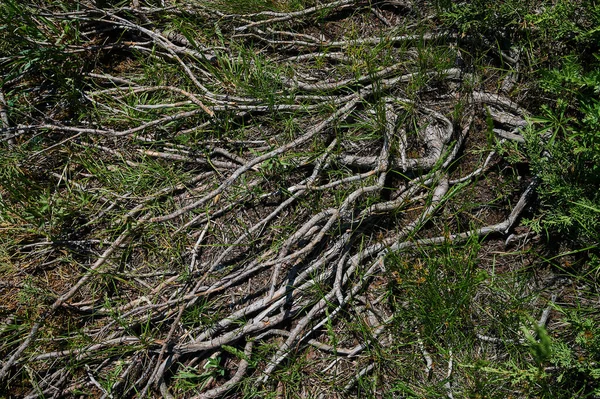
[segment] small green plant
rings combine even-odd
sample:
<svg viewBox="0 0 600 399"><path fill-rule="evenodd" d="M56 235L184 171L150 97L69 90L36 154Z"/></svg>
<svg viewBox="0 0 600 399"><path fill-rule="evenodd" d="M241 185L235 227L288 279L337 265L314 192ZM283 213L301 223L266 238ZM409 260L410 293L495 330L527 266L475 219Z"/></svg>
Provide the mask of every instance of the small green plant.
<svg viewBox="0 0 600 399"><path fill-rule="evenodd" d="M203 368L204 371L200 372L195 368L189 367L185 367L179 370L173 378L177 381L176 387L181 391L185 393L194 390L200 391L213 379L220 378L225 375L225 370L221 364L221 356L209 357Z"/></svg>
<svg viewBox="0 0 600 399"><path fill-rule="evenodd" d="M541 182L539 192L541 200L546 212L537 225L551 233L565 234L585 245L597 245L600 238L600 194L597 188L600 184L600 122L600 103L596 98L600 90L600 75L594 70L584 71L575 56L570 56L563 59L563 67L546 72L541 86L558 98L554 107L546 106L542 107L542 116L532 119L532 123L526 131L527 151L534 173L538 176Z"/></svg>
<svg viewBox="0 0 600 399"><path fill-rule="evenodd" d="M440 248L421 248L420 256L413 258L402 256L398 254L390 254L386 260L394 279L391 285L393 293L389 298L393 301L408 297L412 298L409 306L401 312L411 320L404 328L412 326L420 331L424 341L431 345L445 345L439 338L444 337L443 341L458 342L465 339L465 332L470 329L468 318L463 317L470 312L471 302L477 286L481 281L482 276L475 270L474 265L478 251L478 241L472 240L465 247L458 249L448 244Z"/></svg>

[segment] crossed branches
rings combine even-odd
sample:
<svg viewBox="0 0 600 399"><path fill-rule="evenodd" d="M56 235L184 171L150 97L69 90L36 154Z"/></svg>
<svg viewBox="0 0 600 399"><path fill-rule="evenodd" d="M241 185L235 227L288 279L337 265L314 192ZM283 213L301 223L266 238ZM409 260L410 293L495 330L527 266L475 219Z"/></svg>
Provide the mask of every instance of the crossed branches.
<svg viewBox="0 0 600 399"><path fill-rule="evenodd" d="M262 385L295 351L306 346L341 357L355 357L369 345L363 342L348 348L334 347L318 339L325 323L331 323L368 292L375 279L385 273L385 255L391 251L510 232L535 186L532 182L503 222L445 235L420 236L434 215L441 212L454 193L484 174L498 158L492 148L478 167L461 177L452 172L469 135L481 135L472 122L489 111L500 139L520 141L526 112L509 99L497 94L461 89L469 74L458 68L429 71L406 71L412 43L423 40L446 42L457 38L443 31L423 35L399 34L384 23L380 34L361 39L317 37L303 30L303 23L319 12L375 12L374 18L385 19L378 3L340 0L297 12L230 15L198 6L147 8L100 9L89 7L73 13L39 12L48 20L78 22L84 28L80 43L65 47L67 53L120 50L135 52L174 65L189 84L185 88L166 84L149 85L140 79L96 71L87 73L83 99L101 112L127 116L128 111L157 113L153 119L116 126L108 124L10 123L1 107L4 141L10 143L33 134L63 134L67 138L43 151L48 154L70 144L100 152L104 158L119 159L133 168L150 158L192 169L196 175L181 184L164 188L142 199L107 192L99 199L101 210L94 221L99 227L110 212L120 211L122 217L110 222L119 233L99 252L98 241L89 240L91 261L66 292L60 293L1 364L0 381L8 381L30 364L47 366L47 373L30 395L62 396L85 384L99 385L93 375L119 361L123 366L111 389L123 396L143 396L152 390L172 398L171 376L179 369L198 367L229 348L238 348L226 367L232 371L228 380L212 380L198 397L221 397L250 374ZM270 75L278 89L271 104L223 81L224 60L235 60L232 50L208 43L192 43L184 36L161 30L160 17L181 13L219 26L228 45L250 46L274 64L293 72L292 76L271 71L251 71ZM184 269L169 264L159 279L156 273L129 274L115 269L115 258L154 225L187 242ZM92 316L82 329L90 343L83 348L47 351L35 344L42 330L61 308ZM83 292L99 274L120 273L145 287L146 293L117 306L117 296L108 300L86 298ZM382 44L396 48L394 64L351 76L338 76L339 66L352 63L348 48ZM417 79L452 83L441 96L455 100L429 104L406 97L407 85ZM243 129L248 120L250 133L242 138L208 135L193 148L176 143L175 136L219 130L224 117ZM97 351L109 349L121 353L73 380L60 362L94 360ZM381 303L369 314L364 306L357 316L372 319L372 340L380 340L393 316ZM202 303L217 316L214 321L189 327L182 323L182 316ZM281 129L261 135L262 125L282 116L295 119L299 127L292 137ZM253 361L253 350L262 342L276 342L276 349L263 365ZM129 98L159 93L170 102L128 105ZM149 342L131 332L148 322L156 330ZM377 134L373 140L355 143L365 125ZM344 391L350 391L357 378L371 370L367 365L348 381ZM87 190L76 178L59 177L70 187ZM460 101L464 104L462 116L452 119L452 109ZM117 39L99 41L103 32L118 32ZM268 168L286 162L274 175ZM322 372L327 374L337 363L337 359ZM390 14L403 12L392 4Z"/></svg>

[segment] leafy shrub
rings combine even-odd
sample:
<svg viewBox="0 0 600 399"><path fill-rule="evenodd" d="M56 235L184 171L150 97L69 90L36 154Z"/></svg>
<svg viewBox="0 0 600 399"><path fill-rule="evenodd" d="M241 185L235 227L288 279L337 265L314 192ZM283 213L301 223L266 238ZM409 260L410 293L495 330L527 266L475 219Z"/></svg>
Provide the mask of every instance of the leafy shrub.
<svg viewBox="0 0 600 399"><path fill-rule="evenodd" d="M549 231L568 235L586 245L597 245L600 239L600 155L600 102L597 97L600 92L600 74L597 69L598 63L584 65L574 54L564 58L560 67L544 72L540 87L556 98L554 104L543 106L541 117L533 118L527 134L528 140L528 153L533 171L539 177L541 184L539 191L541 202L545 210L540 226Z"/></svg>

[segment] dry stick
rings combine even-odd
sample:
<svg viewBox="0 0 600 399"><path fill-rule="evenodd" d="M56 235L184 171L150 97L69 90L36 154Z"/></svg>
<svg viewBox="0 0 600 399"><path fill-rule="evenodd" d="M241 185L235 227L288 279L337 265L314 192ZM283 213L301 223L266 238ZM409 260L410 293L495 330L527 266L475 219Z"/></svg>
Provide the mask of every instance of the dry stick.
<svg viewBox="0 0 600 399"><path fill-rule="evenodd" d="M418 340L417 338L417 343L426 362L425 373L425 374L428 380L431 377L431 373L433 368L433 361L431 357L431 354L427 351L421 338L420 339L420 335L417 331Z"/></svg>
<svg viewBox="0 0 600 399"><path fill-rule="evenodd" d="M448 188L446 180L443 180L433 193L432 204L421 216L406 227L403 231L404 236L408 235L416 227L437 209L438 204L441 200ZM342 308L352 295L355 295L367 279L374 271L380 268L384 264L380 255L362 279L360 284L355 287L350 295L342 301L334 311L330 313L327 319L333 318ZM368 253L368 249L352 257L349 263L352 265L346 272L344 276L344 281L348 279L362 260L372 255ZM279 364L288 353L277 353L281 356L271 363L273 365ZM323 320L311 329L311 332L320 327L327 320ZM266 380L268 373L273 370L268 368L262 378ZM291 337L283 346L289 343L295 337ZM321 301L330 300L327 297ZM335 288L331 291L335 293Z"/></svg>
<svg viewBox="0 0 600 399"><path fill-rule="evenodd" d="M195 163L201 165L206 165L211 166L215 169L235 169L239 167L239 165L230 162L226 162L214 160L210 160L201 158L193 158L176 154L141 149L137 149L138 152L143 155L171 160L191 163Z"/></svg>
<svg viewBox="0 0 600 399"><path fill-rule="evenodd" d="M115 115L120 114L129 119L129 113L125 110L112 107L97 100L84 92L82 92L82 97L97 107L105 109L108 112ZM130 109L135 109L135 108L123 103L121 104Z"/></svg>
<svg viewBox="0 0 600 399"><path fill-rule="evenodd" d="M314 53L300 54L302 55L293 56L282 59L282 61L293 62L316 59L322 59L324 58L337 61L350 63L353 60L342 52L312 52Z"/></svg>
<svg viewBox="0 0 600 399"><path fill-rule="evenodd" d="M308 238L313 235L316 231L312 232L313 228L317 228L317 224L326 218L334 214L335 210L336 209L330 208L320 212L315 215L310 219L284 242L278 256L277 260L281 262L287 255L293 245L297 244L300 239L304 237Z"/></svg>
<svg viewBox="0 0 600 399"><path fill-rule="evenodd" d="M516 128L509 132L501 129L494 128L493 131L496 135L502 138L524 144L526 142L525 141L524 137L519 134L520 128Z"/></svg>
<svg viewBox="0 0 600 399"><path fill-rule="evenodd" d="M132 107L128 106L133 109L139 111L144 112L147 110L169 109L172 108L180 108L193 103L191 102L193 101L187 100L183 101L174 103L165 103L144 105L137 105Z"/></svg>
<svg viewBox="0 0 600 399"><path fill-rule="evenodd" d="M172 58L169 54L165 54L158 51L155 51L143 45L151 43L152 42L123 42L117 44L95 45L88 45L87 47L79 46L68 46L64 51L63 49L64 53L69 54L87 53L91 51L99 52L105 50L103 51L120 50L137 50L141 52L147 53L149 57L154 58L159 58L156 54L160 54L167 57Z"/></svg>
<svg viewBox="0 0 600 399"><path fill-rule="evenodd" d="M165 31L167 30L161 32L167 39L173 42L180 44L189 49L200 48L204 52L211 52L216 49L223 50L228 50L224 47L217 47L219 48L212 47L210 48L202 46L197 42L193 43L187 38L183 35L177 32L173 31ZM201 54L205 56L205 54Z"/></svg>
<svg viewBox="0 0 600 399"><path fill-rule="evenodd" d="M215 105L212 107L215 112L220 111L227 111L260 112L262 113L276 111L309 111L321 109L325 106L329 104L324 102L310 105L298 104L280 104L270 105L248 104L237 104ZM338 97L336 100L340 100Z"/></svg>
<svg viewBox="0 0 600 399"><path fill-rule="evenodd" d="M362 187L356 190L347 197L338 209L329 209L325 212L329 211L331 215L329 219L323 227L319 231L319 232L307 245L293 253L284 257L271 261L272 265L280 262L288 262L293 260L297 265L304 257L306 255L311 252L318 243L322 240L325 235L342 216L348 212L348 208L361 196L366 193L379 191L381 188L379 184L367 187Z"/></svg>
<svg viewBox="0 0 600 399"><path fill-rule="evenodd" d="M86 370L87 376L90 380L92 384L102 392L103 392L103 396L108 396L109 394L103 386L96 380L91 371L89 365L85 364L84 367Z"/></svg>
<svg viewBox="0 0 600 399"><path fill-rule="evenodd" d="M188 212L202 205L223 192L228 188L242 175L256 165L276 156L309 140L326 127L332 121L350 112L360 100L360 97L354 96L355 98L322 122L313 127L306 133L293 141L274 150L268 153L253 159L238 169L217 188L199 200L170 214L150 219L149 223L162 222L171 220Z"/></svg>
<svg viewBox="0 0 600 399"><path fill-rule="evenodd" d="M385 25L390 28L393 27L393 26L377 8L373 7L371 7L371 12Z"/></svg>
<svg viewBox="0 0 600 399"><path fill-rule="evenodd" d="M433 183L434 179L437 175L437 172L433 172L428 175L411 180L408 186L401 192L397 198L389 201L377 203L361 211L358 218L365 218L371 215L379 214L399 209L403 205L421 199L421 196L415 196L417 192L421 190L424 187L429 186Z"/></svg>
<svg viewBox="0 0 600 399"><path fill-rule="evenodd" d="M2 89L0 86L0 121L2 122L2 126L6 129L10 127L8 116L8 106ZM9 131L5 131L5 140L7 141L9 148L16 143L13 137L9 133Z"/></svg>
<svg viewBox="0 0 600 399"><path fill-rule="evenodd" d="M344 275L344 266L347 261L349 256L349 252L347 252L342 255L336 266L336 273L335 280L333 286L334 291L337 299L340 305L344 304L344 297L342 291L342 283Z"/></svg>
<svg viewBox="0 0 600 399"><path fill-rule="evenodd" d="M92 355L97 351L109 347L118 346L124 344L131 345L141 342L137 337L127 336L117 338L108 340L83 348L49 352L37 355L26 360L20 360L15 363L17 364L21 364L25 362L33 362L64 357L74 357L73 359L78 361L88 356Z"/></svg>
<svg viewBox="0 0 600 399"><path fill-rule="evenodd" d="M362 275L360 279L343 299L341 303L323 319L319 322L312 326L309 330L305 332L303 336L296 341L300 342L303 341L328 322L334 319L337 315L351 299L357 295L360 291L364 289L364 286L376 272L383 269L383 258L379 257L373 262L368 270ZM343 278L342 284L345 284L355 272L359 265L358 263L351 263L351 264L346 271ZM282 361L283 357L279 360Z"/></svg>
<svg viewBox="0 0 600 399"><path fill-rule="evenodd" d="M109 133L109 135L118 137L125 136L129 136L135 133L143 131L151 127L159 125L166 125L171 122L201 114L206 111L193 110L191 111L186 111L177 113L172 115L168 115L164 117L154 120L145 123L139 126L122 131L113 131Z"/></svg>
<svg viewBox="0 0 600 399"><path fill-rule="evenodd" d="M302 255L304 255L308 252L303 249L287 257L283 257L281 256L275 260L265 262L259 265L253 269L244 273L249 274L255 272L259 269L274 265L278 265L275 267L280 267L281 265L290 261L293 259L296 259L294 263L297 264L304 258L298 258ZM296 280L297 283L301 282L307 276L310 271L314 269L318 265L313 265L303 272ZM287 289L286 287L282 287L273 297L279 298ZM335 221L333 217L329 222L320 232L326 231L330 228L332 224L332 220ZM318 237L313 240L309 246L313 246L323 237ZM332 215L335 215L337 211L334 209L330 210Z"/></svg>
<svg viewBox="0 0 600 399"><path fill-rule="evenodd" d="M273 211L259 222L254 225L231 244L226 250L221 253L217 259L212 262L212 266L208 270L209 273L214 271L221 263L230 252L236 248L252 234L261 229L281 213L285 209L305 193L305 191L299 191L282 203Z"/></svg>
<svg viewBox="0 0 600 399"><path fill-rule="evenodd" d="M302 47L344 48L349 46L366 45L376 45L381 43L398 44L396 43L416 42L422 40L431 41L439 39L454 39L458 37L458 35L446 33L429 33L421 35L407 35L387 37L377 37L344 41L336 41L332 42L324 41L317 43L298 40L271 40L257 34L251 33L233 35L232 38L236 38L249 37L254 38L271 45L288 45Z"/></svg>
<svg viewBox="0 0 600 399"><path fill-rule="evenodd" d="M344 387L342 391L344 394L348 394L349 392L362 376L366 375L368 373L375 367L376 363L371 363L371 364L365 367L358 372Z"/></svg>
<svg viewBox="0 0 600 399"><path fill-rule="evenodd" d="M349 242L351 237L350 233L346 232L336 242L324 255L314 261L301 273L294 280L295 286L290 290L289 283L283 282L279 290L270 299L270 306L253 319L259 321L266 317L281 306L287 300L284 294L291 298L295 298L301 295L312 287L327 280L333 272L331 268L327 268L319 275L315 277L314 275L320 267L331 262ZM273 302L274 298L278 300Z"/></svg>
<svg viewBox="0 0 600 399"><path fill-rule="evenodd" d="M30 130L45 130L71 132L81 134L85 133L90 134L119 137L124 136L128 136L154 126L164 124L199 114L205 111L195 110L192 111L187 111L167 116L148 122L136 127L121 131L117 131L110 129L103 129L83 128L68 126L50 125L52 124L36 125L22 126L15 128L3 129L6 130L21 130L25 131ZM76 135L65 140L66 141L73 139Z"/></svg>
<svg viewBox="0 0 600 399"><path fill-rule="evenodd" d="M0 137L0 142L7 142L21 136L26 134L27 131L35 129L35 126L26 126L25 129L21 126L16 127L0 128L0 133L5 133L4 137ZM33 138L37 136L41 135L41 132L31 137ZM10 133L16 131L16 133L12 134Z"/></svg>
<svg viewBox="0 0 600 399"><path fill-rule="evenodd" d="M520 196L519 200L507 218L502 222L466 232L430 238L426 238L413 241L409 241L399 242L392 245L384 252L398 251L410 247L424 245L435 245L447 242L460 242L468 239L473 236L480 237L489 235L495 233L507 234L510 230L526 206L538 183L535 178Z"/></svg>
<svg viewBox="0 0 600 399"><path fill-rule="evenodd" d="M144 367L144 371L140 377L123 393L122 397L129 397L128 393L132 390L136 391L136 393L140 391L138 387L145 383L150 376L151 373L153 369L150 367Z"/></svg>
<svg viewBox="0 0 600 399"><path fill-rule="evenodd" d="M132 90L128 89L125 94L126 95L138 94L144 92L163 91L172 91L176 93L180 94L186 97L195 104L201 108L208 114L212 117L214 114L210 109L206 107L202 101L194 94L188 91L172 86L162 85L160 86L152 86L140 87ZM121 97L116 97L117 100Z"/></svg>
<svg viewBox="0 0 600 399"><path fill-rule="evenodd" d="M249 161L239 156L234 154L223 148L213 146L208 148L210 148L213 154L217 154L223 156L232 160L242 165L248 162ZM258 171L257 167L254 171Z"/></svg>
<svg viewBox="0 0 600 399"><path fill-rule="evenodd" d="M103 151L114 156L119 159L124 161L128 166L135 167L139 167L139 163L126 159L124 155L115 150L108 147L103 146L91 143L86 143L82 142L78 144L84 147L95 148Z"/></svg>
<svg viewBox="0 0 600 399"><path fill-rule="evenodd" d="M511 100L501 95L484 92L472 91L472 97L473 101L478 102L484 103L492 105L497 105L524 116L528 116L529 114L527 111Z"/></svg>
<svg viewBox="0 0 600 399"><path fill-rule="evenodd" d="M171 299L163 303L157 304L152 304L135 309L120 316L124 319L133 317L137 314L150 310L155 309L159 310L187 301L186 308L193 306L196 300L201 296L206 296L217 293L227 288L244 280L249 276L255 273L261 269L262 265L258 267L240 271L237 275L231 275L220 280L211 287L203 287L199 284L189 293L180 298L175 299ZM252 309L246 311L243 308L239 313L239 317L243 317L245 315L254 311L264 305L253 303ZM232 323L235 320L233 315L229 317L232 319ZM256 260L252 263L259 263Z"/></svg>
<svg viewBox="0 0 600 399"><path fill-rule="evenodd" d="M405 128L403 128L399 130L398 134L399 138L398 143L398 150L400 153L400 164L399 162L400 167L403 172L407 172L406 161L407 139L407 134Z"/></svg>
<svg viewBox="0 0 600 399"><path fill-rule="evenodd" d="M534 180L523 193L507 219L500 223L464 233L455 234L448 236L444 236L422 239L414 241L404 241L392 246L388 249L380 252L380 257L389 251L398 251L406 248L424 245L436 245L448 241L458 242L467 239L472 236L485 236L495 232L506 233L514 223L526 205L531 195L537 184ZM550 305L543 313L540 322L545 322L549 313ZM478 335L479 339L488 340L487 337ZM451 372L451 367L449 363L449 376ZM491 342L497 342L496 339Z"/></svg>
<svg viewBox="0 0 600 399"><path fill-rule="evenodd" d="M353 256L349 263L352 265L347 271L344 277L346 281L356 268L360 264L361 260L372 255L368 253L369 249L368 249L354 256ZM432 202L437 204L447 189L447 184L440 184L434 193ZM373 271L380 267L382 263L382 259L380 256L378 259L367 273L366 275L370 275ZM437 208L432 204L419 219L423 219ZM415 227L419 225L419 220L416 220L408 226L410 227L405 228L405 234L406 234ZM345 299L330 315L332 318L342 307L347 299ZM283 353L280 357L276 363L280 362L286 356ZM351 295L354 295L362 285L358 285ZM364 277L363 281L367 279ZM314 329L319 327L313 327Z"/></svg>
<svg viewBox="0 0 600 399"><path fill-rule="evenodd" d="M504 111L498 110L493 106L491 107L487 107L487 111L488 110L492 119L500 123L501 124L510 126L518 128L527 126L527 121L521 116L508 113Z"/></svg>
<svg viewBox="0 0 600 399"><path fill-rule="evenodd" d="M321 39L311 35L302 33L283 31L277 31L273 29L267 27L266 31L271 34L274 35L286 36L290 36L293 38L301 38L312 41L315 43L317 43L321 42Z"/></svg>
<svg viewBox="0 0 600 399"><path fill-rule="evenodd" d="M556 294L552 294L552 295L547 307L543 311L539 321L538 322L538 327L545 327L546 324L553 306L556 300L557 296Z"/></svg>
<svg viewBox="0 0 600 399"><path fill-rule="evenodd" d="M119 77L117 77L104 73L105 74L87 73L88 76L100 79L105 79L115 83L119 83L129 85L129 87L134 87L138 86L138 84L130 80Z"/></svg>
<svg viewBox="0 0 600 399"><path fill-rule="evenodd" d="M308 344L312 346L325 352L328 352L333 354L350 355L351 351L347 349L334 347L330 345L325 344L315 339L312 339L307 341ZM279 335L287 338L290 336L290 332L286 330L276 329L272 329L261 334L255 338L256 341L261 340L270 335Z"/></svg>
<svg viewBox="0 0 600 399"><path fill-rule="evenodd" d="M485 160L482 166L481 166L474 171L463 177L451 180L449 182L450 185L453 185L465 182L479 175L488 169L488 166L491 160L494 156L496 153L493 149L488 155ZM504 142L502 140L500 143Z"/></svg>
<svg viewBox="0 0 600 399"><path fill-rule="evenodd" d="M293 316L293 312L283 312L278 315L264 319L262 321L250 324L247 324L235 330L226 333L218 337L208 341L198 342L194 342L177 347L173 350L177 355L181 355L214 349L240 340L244 336L261 331L274 326L280 323L284 320Z"/></svg>
<svg viewBox="0 0 600 399"><path fill-rule="evenodd" d="M299 81L295 81L291 84L285 81L283 83L288 86L308 92L315 91L334 91L341 88L346 87L350 84L357 84L369 82L383 78L398 70L402 69L406 64L404 63L398 63L388 67L384 68L372 74L360 76L359 78L352 78L339 81L327 82L321 82L313 84L309 84ZM407 82L411 80L416 74L409 74L403 75L400 81Z"/></svg>
<svg viewBox="0 0 600 399"><path fill-rule="evenodd" d="M90 91L86 93L87 98L92 98L115 93L126 93L118 96L112 97L112 99L119 100L126 96L128 94L134 94L140 92L144 92L147 86L141 86L135 85L134 87L126 86L118 86L100 90L94 91Z"/></svg>
<svg viewBox="0 0 600 399"><path fill-rule="evenodd" d="M50 151L53 149L61 146L67 142L72 140L78 137L82 134L84 133L80 132L63 140L60 142L38 151L29 156L27 159L28 162L32 162L34 158L38 156L43 153Z"/></svg>
<svg viewBox="0 0 600 399"><path fill-rule="evenodd" d="M472 125L474 118L474 114L470 111L467 122L464 126L460 133L452 150L445 161L442 165L442 169L445 169L455 160L458 153L462 148L462 146L467 137Z"/></svg>
<svg viewBox="0 0 600 399"><path fill-rule="evenodd" d="M246 325L242 332L235 332L229 333L215 340L214 339L210 342L203 344L200 343L189 346L186 349L183 353L188 353L189 350L194 351L217 346L221 344L225 340L236 340L240 338L239 334L243 334L245 332L252 331L256 329L260 330L265 328L264 322L261 322L259 317L254 320L259 320L258 324L255 323L254 326ZM232 319L236 319L233 316ZM281 317L278 319L282 320ZM266 321L269 322L269 320Z"/></svg>
<svg viewBox="0 0 600 399"><path fill-rule="evenodd" d="M175 229L174 235L189 228L197 225L201 225L208 222L211 218L215 219L225 214L230 211L236 206L240 205L245 201L247 197L244 198L229 204L207 215L203 214L199 214L188 222L183 225L176 230ZM192 233L192 238L196 237Z"/></svg>
<svg viewBox="0 0 600 399"><path fill-rule="evenodd" d="M291 254L281 258L275 259L266 263L273 265L282 262L294 262L294 264L299 264L304 258L307 255L315 248L317 244L321 242L323 238L340 218L343 212L338 209L331 209L331 215L323 227L319 230L317 235L305 246L302 248L297 250ZM345 209L349 202L348 198L343 205ZM356 195L363 194L362 189L361 192ZM360 190L358 190L353 193L357 193ZM371 186L369 189L374 190Z"/></svg>
<svg viewBox="0 0 600 399"><path fill-rule="evenodd" d="M218 322L210 328L202 332L194 341L194 342L188 345L186 350L193 348L196 344L212 337L217 333L221 332L232 325L238 320L251 314L262 310L269 305L271 306L265 310L259 315L255 317L252 321L247 323L247 325L260 323L276 309L280 307L286 299L285 295L291 290L287 287L283 287L275 293L272 297L264 297L231 314Z"/></svg>
<svg viewBox="0 0 600 399"><path fill-rule="evenodd" d="M335 296L335 292L331 291L315 305L311 309L306 316L299 321L290 333L290 335L286 341L279 347L277 353L272 358L268 365L263 372L263 374L257 381L257 383L264 383L268 380L270 375L273 371L287 356L293 345L297 340L298 336L311 321L325 309L328 304Z"/></svg>
<svg viewBox="0 0 600 399"><path fill-rule="evenodd" d="M277 22L281 22L305 16L319 11L325 9L355 4L357 0L340 0L312 7L300 11L285 13L264 12L245 15L244 18L249 18L263 16L272 16L273 18L261 21L254 22L237 28L234 30L240 32L251 28L266 24L271 24Z"/></svg>
<svg viewBox="0 0 600 399"><path fill-rule="evenodd" d="M446 377L447 380L444 386L447 392L447 397L450 399L454 399L452 391L451 378L453 370L453 355L452 350L449 350L449 354L448 369Z"/></svg>
<svg viewBox="0 0 600 399"><path fill-rule="evenodd" d="M23 343L12 355L0 371L0 380L4 379L10 368L19 358L23 352L35 339L39 330L46 320L55 310L61 306L76 293L100 268L108 259L109 256L121 245L132 231L129 229L122 233L104 253L97 260L69 291L60 296L52 305L49 310L42 315L38 321L33 326L28 336ZM159 191L156 195L150 198L156 198L161 195L174 191L178 186L173 187L168 187ZM132 217L143 208L144 202L129 212L127 216ZM149 213L137 221L141 224L147 221ZM202 177L207 174L202 174L191 180L193 181L201 176Z"/></svg>
<svg viewBox="0 0 600 399"><path fill-rule="evenodd" d="M176 60L182 67L193 83L205 93L209 93L207 89L199 82L193 73L185 63L180 58L177 53L203 58L203 55L187 48L177 46L172 43L163 36L124 19L120 18L113 14L109 13L105 10L104 14L110 16L126 27L137 30L150 36L154 42L167 51L168 53L163 55ZM214 116L213 111L205 106L200 102L194 101L206 112L211 116ZM97 22L99 21L114 24L116 22L97 19L89 19L92 21ZM139 48L142 50L150 51L144 48Z"/></svg>
<svg viewBox="0 0 600 399"><path fill-rule="evenodd" d="M196 242L192 251L192 257L188 270L190 274L194 272L195 264L196 266L196 261L198 254L198 248L200 244L203 240L208 230L210 224L211 223L207 222L199 237Z"/></svg>
<svg viewBox="0 0 600 399"><path fill-rule="evenodd" d="M113 392L118 392L121 385L125 384L129 375L138 365L138 363L139 362L135 361L135 358L131 358L133 359L129 361L129 364L127 368L121 373L120 374L114 383L111 387L110 391ZM100 399L104 399L106 398L102 398ZM140 353L139 351L138 354Z"/></svg>

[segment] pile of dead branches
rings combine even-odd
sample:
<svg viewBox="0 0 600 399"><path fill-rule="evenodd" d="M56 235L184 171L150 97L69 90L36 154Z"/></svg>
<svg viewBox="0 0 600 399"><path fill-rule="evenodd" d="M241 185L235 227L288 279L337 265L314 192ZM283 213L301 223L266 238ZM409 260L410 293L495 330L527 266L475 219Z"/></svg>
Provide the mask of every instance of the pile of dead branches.
<svg viewBox="0 0 600 399"><path fill-rule="evenodd" d="M81 105L119 116L130 97L161 93L172 102L127 105L137 112L155 112L153 120L112 123L107 119L61 120L58 114L3 121L4 144L13 146L37 136L53 138L38 155L49 158L68 147L94 151L109 162L120 162L133 168L148 159L169 164L192 177L180 184L161 184L158 191L142 198L103 190L103 182L83 170L63 174L50 171L45 175L61 189L102 192L85 237L59 243L41 239L27 245L55 251L66 246L85 254L81 271L5 352L0 371L0 381L13 386L28 372L39 375L38 385L24 396L60 397L88 386L98 390L103 397L143 397L153 391L172 398L173 374L184 368L199 370L217 356L224 356L225 377L210 379L199 397L221 397L250 375L254 384L268 384L273 373L300 349L311 346L333 358L321 371L323 378L342 378L341 391L349 392L358 378L370 371L371 364L352 363L371 342L359 342L339 327L336 347L326 341L325 327L337 326L341 316L369 320L372 342L390 342L386 326L394 316L377 286L385 276L385 256L391 251L480 237L509 235L534 186L526 182L508 197L518 198L499 220L480 218L478 227L448 232L431 223L463 188L474 183L501 159L492 146L465 166L466 142L485 143L490 130L480 121L491 120L497 141L523 141L520 131L527 112L505 96L482 86L456 50L457 38L451 31L405 32L415 14L401 2L341 0L294 12L265 12L235 16L191 3L153 7L97 8L90 5L68 12L38 8L35 17L60 27L65 22L79 26L78 43L62 46L66 55L108 54L113 57L159 60L177 70L185 84L147 85L133 73L122 73L101 63L82 73ZM272 87L269 97L251 96L251 90L227 81L227 62L243 63L238 48L248 48L275 69L261 70L255 61L247 60L246 72L267 74ZM66 314L78 320L86 343L77 349L41 345L39 339L49 322ZM179 258L157 270L147 267L148 257L126 257L122 254L143 245L161 251L161 242L152 242L156 231L184 244ZM456 57L447 68L426 71L418 67L418 48L423 42L450 49ZM172 16L182 16L218 30L220 37L194 38L164 26ZM385 48L389 63L351 72L356 48ZM127 292L110 291L91 296L91 287L101 276L114 274L129 281ZM199 305L211 317L186 325L181 319ZM275 346L266 361L256 361L253 350L264 342ZM109 390L95 378L108 370L120 370ZM344 21L363 20L358 33L347 30ZM4 84L5 91L28 78L24 75ZM176 138L194 134L194 144L184 145ZM416 95L409 87L417 80L426 82ZM152 339L139 333L147 325ZM288 120L294 121L294 129L285 128ZM513 74L503 83L510 87Z"/></svg>

